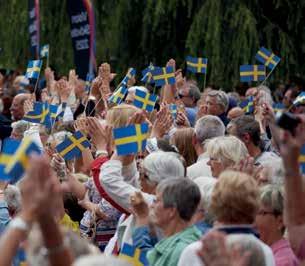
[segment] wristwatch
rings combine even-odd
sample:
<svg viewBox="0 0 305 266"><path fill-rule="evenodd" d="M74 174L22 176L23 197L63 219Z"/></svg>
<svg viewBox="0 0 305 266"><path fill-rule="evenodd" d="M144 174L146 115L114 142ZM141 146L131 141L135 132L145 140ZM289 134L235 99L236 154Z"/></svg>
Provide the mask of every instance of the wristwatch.
<svg viewBox="0 0 305 266"><path fill-rule="evenodd" d="M25 221L20 217L17 217L12 220L11 220L9 224L9 228L18 229L22 231L28 232L31 228L31 225Z"/></svg>

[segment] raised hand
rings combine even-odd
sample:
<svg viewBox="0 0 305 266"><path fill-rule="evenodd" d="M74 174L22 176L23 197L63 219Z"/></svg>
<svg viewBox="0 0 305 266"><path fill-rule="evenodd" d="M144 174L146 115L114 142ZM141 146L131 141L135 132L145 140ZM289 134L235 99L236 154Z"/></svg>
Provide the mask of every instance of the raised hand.
<svg viewBox="0 0 305 266"><path fill-rule="evenodd" d="M109 146L112 135L112 129L110 126L106 125L102 125L98 119L94 117L89 117L88 119L87 117L88 125L88 130L90 137L91 135L91 140L97 150L107 150L108 146Z"/></svg>
<svg viewBox="0 0 305 266"><path fill-rule="evenodd" d="M180 112L180 110L177 114L176 122L178 126L185 127L190 127L190 124L188 118L187 118L185 113L184 112Z"/></svg>
<svg viewBox="0 0 305 266"><path fill-rule="evenodd" d="M70 83L63 79L61 79L57 82L56 86L57 85L58 94L62 102L67 102L68 99L73 89L73 88Z"/></svg>
<svg viewBox="0 0 305 266"><path fill-rule="evenodd" d="M167 133L168 133L171 128L173 124L173 118L170 112L167 107L162 107L160 111L157 114L157 116L152 128L151 137L151 138L155 137L157 138L161 138Z"/></svg>
<svg viewBox="0 0 305 266"><path fill-rule="evenodd" d="M25 100L25 101L23 105L24 113L25 114L26 114L31 111L33 110L33 100L29 99Z"/></svg>
<svg viewBox="0 0 305 266"><path fill-rule="evenodd" d="M148 205L144 199L142 193L139 191L134 194L135 195L130 196L130 200L132 211L136 218L136 220L137 226L144 225L148 224L149 216L149 209Z"/></svg>

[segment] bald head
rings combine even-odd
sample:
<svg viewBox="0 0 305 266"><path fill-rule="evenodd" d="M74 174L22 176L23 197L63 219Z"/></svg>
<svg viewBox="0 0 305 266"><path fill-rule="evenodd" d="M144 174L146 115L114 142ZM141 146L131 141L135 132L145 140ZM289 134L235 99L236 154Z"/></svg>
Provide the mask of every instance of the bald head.
<svg viewBox="0 0 305 266"><path fill-rule="evenodd" d="M242 116L244 114L243 110L239 107L235 107L231 109L228 113L228 115L227 115L230 120L231 120L238 117Z"/></svg>
<svg viewBox="0 0 305 266"><path fill-rule="evenodd" d="M14 120L16 121L21 120L24 115L24 111L23 107L24 103L26 100L31 98L31 94L27 94L24 93L16 95L13 99L12 104L10 108L11 114Z"/></svg>

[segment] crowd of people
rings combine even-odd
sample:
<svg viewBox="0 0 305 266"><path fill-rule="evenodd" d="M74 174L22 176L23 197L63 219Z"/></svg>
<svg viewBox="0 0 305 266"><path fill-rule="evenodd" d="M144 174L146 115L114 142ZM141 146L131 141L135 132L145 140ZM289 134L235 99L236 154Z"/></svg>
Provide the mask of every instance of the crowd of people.
<svg viewBox="0 0 305 266"><path fill-rule="evenodd" d="M110 265L193 266L197 265L220 266L258 266L262 265L291 266L301 265L305 258L305 186L300 165L301 151L305 141L305 99L295 101L305 87L291 83L281 84L272 91L265 85L232 90L228 92L212 86L200 88L195 79L186 78L179 69L175 71L176 83L164 86L158 90L149 84L144 84L134 77L129 78L127 85L128 93L119 105L108 101L116 89L113 85L115 77L109 64L103 62L98 70L97 76L92 82L90 92L86 88L87 84L72 69L67 76L57 76L52 68L46 68L38 81L33 83L17 71L10 73L0 71L0 138L3 145L8 138L22 141L24 137L30 137L42 151L41 155L32 154L24 176L19 180L0 180L0 265L72 265L81 266ZM113 129L144 122L149 124L149 131L145 149L134 154L120 155L117 151L112 133ZM22 120L37 101L57 104L64 115L51 129L39 124ZM76 131L81 131L91 143L91 147L83 149L81 157L67 161L58 154L56 146ZM139 109L134 104L136 90L148 93L158 93L158 100L152 112ZM297 122L294 128L278 127L275 103L283 103L283 112L288 112ZM239 103L251 96L253 111L240 107ZM134 250L133 262L124 251L126 246ZM172 58L166 65L175 67L175 62ZM176 112L171 111L172 104L177 107Z"/></svg>

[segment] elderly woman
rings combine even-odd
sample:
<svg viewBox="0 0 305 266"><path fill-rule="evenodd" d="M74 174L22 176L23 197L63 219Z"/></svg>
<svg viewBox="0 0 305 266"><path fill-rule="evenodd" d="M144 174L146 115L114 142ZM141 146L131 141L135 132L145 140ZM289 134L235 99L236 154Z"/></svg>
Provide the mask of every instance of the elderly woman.
<svg viewBox="0 0 305 266"><path fill-rule="evenodd" d="M283 235L285 231L285 227L283 219L284 199L284 192L281 186L274 185L267 185L261 189L259 210L256 217L255 224L259 232L261 240L271 247L274 255L276 264L278 266L287 265L299 265L299 263L291 248L288 240L284 239Z"/></svg>
<svg viewBox="0 0 305 266"><path fill-rule="evenodd" d="M170 266L176 265L184 248L191 243L199 239L201 232L195 226L191 226L191 220L197 209L200 199L200 191L197 185L191 180L184 178L174 178L162 181L157 187L156 194L156 199L151 207L150 214L150 222L156 227L161 229L163 235L163 239L154 245L150 238L148 230L144 234L143 231L135 230L133 234L134 244L136 246L144 251L148 251L147 256L149 265ZM137 219L141 220L142 227L147 226L149 222L148 213L148 205L144 203L141 194L132 197L131 202L134 203L134 210L136 212Z"/></svg>
<svg viewBox="0 0 305 266"><path fill-rule="evenodd" d="M221 173L225 170L233 167L240 163L244 159L248 156L248 151L244 143L237 138L232 136L225 136L223 137L218 137L214 138L207 143L207 152L210 158L210 160L206 163L211 167L212 177L218 178Z"/></svg>
<svg viewBox="0 0 305 266"><path fill-rule="evenodd" d="M264 253L266 265L275 265L273 255L271 249L265 244L257 238L257 234L252 225L254 222L258 207L259 189L255 180L248 175L240 172L232 171L224 171L219 177L212 194L212 198L210 210L215 217L214 229L229 234L245 234L251 236L254 241L258 242ZM187 247L182 254L178 266L187 265L198 266L203 264L197 254L198 251L202 249L202 242L195 242Z"/></svg>

